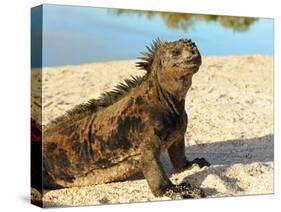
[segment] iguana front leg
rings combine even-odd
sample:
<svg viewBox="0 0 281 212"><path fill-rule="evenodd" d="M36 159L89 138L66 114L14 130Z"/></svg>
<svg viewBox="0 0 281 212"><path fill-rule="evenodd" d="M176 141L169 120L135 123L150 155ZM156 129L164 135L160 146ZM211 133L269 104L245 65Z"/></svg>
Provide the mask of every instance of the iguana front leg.
<svg viewBox="0 0 281 212"><path fill-rule="evenodd" d="M168 149L169 156L172 163L176 171L178 172L184 169L190 162L186 159L185 154L185 148L184 139L182 139L177 142L173 143Z"/></svg>
<svg viewBox="0 0 281 212"><path fill-rule="evenodd" d="M185 156L185 147L184 138L183 138L178 141L174 143L169 147L168 151L170 159L173 165L176 170L176 172L180 172L181 171L193 167L191 166L195 164L197 165L201 168L205 166L210 166L210 163L206 160L203 158L195 158L194 160L190 161L187 160Z"/></svg>
<svg viewBox="0 0 281 212"><path fill-rule="evenodd" d="M155 196L167 196L173 199L192 198L196 198L205 197L204 192L199 188L190 185L185 183L178 185L173 185L166 174L165 174L164 170L160 161L160 151L155 148L150 149L142 152L142 171L146 179L151 190Z"/></svg>
<svg viewBox="0 0 281 212"><path fill-rule="evenodd" d="M155 196L160 196L164 194L167 189L173 185L165 173L160 161L160 150L157 148L147 148L147 150L143 151L142 154L142 171L145 177L152 192Z"/></svg>

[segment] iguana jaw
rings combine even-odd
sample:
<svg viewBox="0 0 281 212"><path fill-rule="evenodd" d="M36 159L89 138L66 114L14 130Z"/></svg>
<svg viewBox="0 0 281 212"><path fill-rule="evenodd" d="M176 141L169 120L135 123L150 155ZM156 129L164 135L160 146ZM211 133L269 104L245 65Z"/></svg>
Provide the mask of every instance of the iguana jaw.
<svg viewBox="0 0 281 212"><path fill-rule="evenodd" d="M190 57L184 58L179 62L175 64L174 63L174 67L180 70L190 74L190 73L194 74L194 73L198 72L199 69L202 63L201 55L200 54L198 50L196 50L197 52L198 53Z"/></svg>
<svg viewBox="0 0 281 212"><path fill-rule="evenodd" d="M182 67L182 69L188 71L188 70L195 71L197 72L201 64L202 63L197 64L199 63L192 63L182 62L178 64L173 65L175 66L173 67Z"/></svg>
<svg viewBox="0 0 281 212"><path fill-rule="evenodd" d="M186 75L194 74L198 72L200 67L200 64L195 64L191 63L193 64L183 64L181 65L181 69L177 70L181 73L181 75L187 76Z"/></svg>
<svg viewBox="0 0 281 212"><path fill-rule="evenodd" d="M183 66L187 69L188 72L189 70L193 72L194 73L198 72L199 68L200 67L202 63L201 56L198 51L198 55L197 55L191 59L189 59L185 61Z"/></svg>
<svg viewBox="0 0 281 212"><path fill-rule="evenodd" d="M194 64L190 65L187 67L188 71L193 73L194 74L198 72L199 71L199 67L201 67L195 64L193 65Z"/></svg>

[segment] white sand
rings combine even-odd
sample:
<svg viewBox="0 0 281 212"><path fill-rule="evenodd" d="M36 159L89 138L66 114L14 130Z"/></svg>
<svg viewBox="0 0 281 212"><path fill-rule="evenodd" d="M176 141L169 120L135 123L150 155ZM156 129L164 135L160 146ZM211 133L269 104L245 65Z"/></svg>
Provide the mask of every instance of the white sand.
<svg viewBox="0 0 281 212"><path fill-rule="evenodd" d="M192 87L187 95L186 107L189 117L189 124L186 134L186 156L190 159L197 157L204 157L213 165L201 169L196 167L174 175L173 170L167 155L163 155L163 163L173 182L177 183L186 182L199 186L204 189L208 197L214 197L273 193L273 58L269 56L252 55L246 56L204 57L202 66L194 78ZM117 61L82 65L45 68L43 72L43 123L45 124L74 106L88 100L99 96L101 92L109 90L125 78L131 75L141 75L145 72L135 69L135 59L126 61ZM46 206L95 204L106 203L119 203L170 199L166 197L156 199L150 191L145 180L141 178L128 181L85 187L55 190L46 193L43 198ZM39 102L40 94L31 100ZM32 73L35 78L38 73L35 69ZM33 105L35 112L38 107Z"/></svg>

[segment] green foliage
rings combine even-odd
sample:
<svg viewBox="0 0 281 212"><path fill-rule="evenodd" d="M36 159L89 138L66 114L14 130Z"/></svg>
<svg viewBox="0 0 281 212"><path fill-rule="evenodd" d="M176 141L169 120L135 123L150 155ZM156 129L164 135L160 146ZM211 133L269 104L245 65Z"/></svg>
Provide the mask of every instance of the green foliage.
<svg viewBox="0 0 281 212"><path fill-rule="evenodd" d="M109 9L109 14L120 16L127 15L127 16L131 15L144 16L150 19L154 18L154 17L159 15L166 25L169 28L173 30L181 30L185 32L189 30L196 21L214 22L218 23L223 27L231 29L236 32L242 32L247 31L252 24L258 20L258 18L240 17L229 16L209 15L194 14L178 13L168 12L146 11L133 10L117 9Z"/></svg>

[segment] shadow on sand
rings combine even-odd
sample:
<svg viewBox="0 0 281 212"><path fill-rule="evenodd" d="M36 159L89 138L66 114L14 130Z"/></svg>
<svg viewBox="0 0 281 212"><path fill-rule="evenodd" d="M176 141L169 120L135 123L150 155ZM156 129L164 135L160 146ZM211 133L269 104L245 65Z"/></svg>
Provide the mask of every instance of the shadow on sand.
<svg viewBox="0 0 281 212"><path fill-rule="evenodd" d="M239 180L235 178L227 176L226 175L227 170L234 164L244 164L261 163L270 162L274 160L274 138L273 134L269 134L261 137L256 137L248 139L237 139L222 141L217 141L212 143L204 144L193 145L186 148L186 155L188 160L192 160L198 157L203 157L212 164L211 166L202 169L192 174L185 177L181 182L190 183L199 187L208 175L213 174L220 178L221 181L223 182L227 189L237 192L244 191L238 184ZM166 172L171 176L174 172L174 170L167 154L164 154L161 159L165 167ZM208 197L219 193L215 189L209 188L204 188L204 191ZM140 172L126 180L134 180L143 179L143 176ZM267 163L262 165L267 166Z"/></svg>
<svg viewBox="0 0 281 212"><path fill-rule="evenodd" d="M236 192L240 192L244 190L238 185L239 179L232 177L226 175L227 170L234 164L246 164L272 162L274 159L274 136L271 134L265 136L247 139L240 139L234 140L220 141L208 144L204 144L194 145L186 149L186 154L189 160L198 157L203 157L211 163L212 165L197 172L187 176L181 181L183 182L190 183L199 187L208 175L213 174L217 177L223 182L227 189ZM204 190L208 197L219 193L215 190L217 189L206 188ZM263 164L264 166L268 166L267 164Z"/></svg>
<svg viewBox="0 0 281 212"><path fill-rule="evenodd" d="M203 144L193 145L186 148L186 154L188 159L196 157L205 157L214 165L230 165L238 163L247 164L258 162L266 162L273 161L274 137L271 133L270 135L266 135L261 137L256 137L248 139L237 139L233 140L219 141L207 144Z"/></svg>

